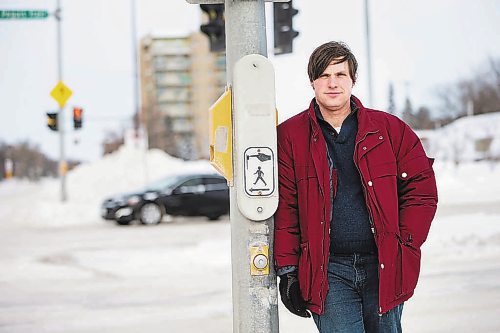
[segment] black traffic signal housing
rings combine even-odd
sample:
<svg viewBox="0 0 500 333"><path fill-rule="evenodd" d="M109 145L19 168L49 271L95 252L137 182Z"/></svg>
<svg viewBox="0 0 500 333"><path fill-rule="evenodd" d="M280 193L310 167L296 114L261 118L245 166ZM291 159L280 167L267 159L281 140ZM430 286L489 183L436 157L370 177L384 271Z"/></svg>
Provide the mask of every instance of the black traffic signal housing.
<svg viewBox="0 0 500 333"><path fill-rule="evenodd" d="M78 129L82 128L82 123L83 109L80 107L73 107L73 117L74 129Z"/></svg>
<svg viewBox="0 0 500 333"><path fill-rule="evenodd" d="M203 12L207 13L208 17L208 22L200 26L201 31L208 36L210 43L210 52L221 52L225 51L225 32L224 9L224 4L203 4L199 6Z"/></svg>
<svg viewBox="0 0 500 333"><path fill-rule="evenodd" d="M50 130L54 131L58 131L58 113L52 112L47 112L47 125Z"/></svg>
<svg viewBox="0 0 500 333"><path fill-rule="evenodd" d="M293 52L293 47L292 40L300 34L298 32L293 30L293 17L298 13L297 9L293 8L292 1L288 2L274 2L274 53L275 55L291 53Z"/></svg>

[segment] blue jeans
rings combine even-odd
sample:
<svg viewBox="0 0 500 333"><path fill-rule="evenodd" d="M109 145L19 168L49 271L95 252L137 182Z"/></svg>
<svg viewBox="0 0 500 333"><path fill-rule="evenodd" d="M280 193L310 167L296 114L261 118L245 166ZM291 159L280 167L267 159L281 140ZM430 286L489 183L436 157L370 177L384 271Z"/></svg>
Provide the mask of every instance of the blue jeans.
<svg viewBox="0 0 500 333"><path fill-rule="evenodd" d="M353 254L351 255L337 255L331 256L328 271L329 291L326 298L325 311L322 315L313 314L313 318L320 333L401 333L401 319L403 304L392 309L383 315L379 315L378 288L379 283L378 270L378 259L376 255L364 254Z"/></svg>

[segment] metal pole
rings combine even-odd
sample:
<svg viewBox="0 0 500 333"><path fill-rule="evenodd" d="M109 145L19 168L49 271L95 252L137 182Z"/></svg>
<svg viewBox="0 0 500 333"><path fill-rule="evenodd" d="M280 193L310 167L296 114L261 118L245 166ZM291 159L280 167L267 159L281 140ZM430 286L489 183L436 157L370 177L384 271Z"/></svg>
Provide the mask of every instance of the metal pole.
<svg viewBox="0 0 500 333"><path fill-rule="evenodd" d="M67 200L66 182L67 165L65 157L65 146L64 141L65 135L64 108L60 107L58 111L58 128L60 136L60 150L59 173L61 181L61 201L64 202ZM61 7L60 0L57 0L57 6L55 14L57 25L57 59L58 81L61 82L63 77L62 60L62 27L61 23L62 19L61 14Z"/></svg>
<svg viewBox="0 0 500 333"><path fill-rule="evenodd" d="M467 103L467 116L470 117L474 115L474 105L472 100L470 98Z"/></svg>
<svg viewBox="0 0 500 333"><path fill-rule="evenodd" d="M276 276L274 270L272 249L273 235L273 218L260 222L251 221L242 215L237 205L237 191L245 191L234 186L230 190L231 247L232 265L233 330L234 333L278 332L278 322ZM225 0L226 61L227 79L229 86L233 81L233 69L236 62L245 55L254 54L267 55L265 10L264 0ZM249 244L259 241L269 244L270 274L262 276L250 276L250 263ZM235 132L235 118L233 113L233 165L240 159L245 153L236 150L235 141L237 136ZM238 184L236 172L233 184Z"/></svg>
<svg viewBox="0 0 500 333"><path fill-rule="evenodd" d="M133 102L134 114L133 118L136 144L136 148L142 149L143 168L144 184L149 183L149 179L147 161L147 154L148 146L143 144L142 140L139 142L139 138L144 139L140 134L140 130L141 126L140 121L140 106L139 83L139 64L138 57L137 34L137 29L136 0L131 0L130 6L131 8L131 40L132 48L133 70Z"/></svg>
<svg viewBox="0 0 500 333"><path fill-rule="evenodd" d="M136 25L137 27L136 18L136 0L131 0L131 34L133 62L133 72L134 78L133 83L134 81L133 89L134 99L133 104L134 102L134 108L135 116L138 117L139 115L140 104L139 101L139 94L138 71L138 62L137 39L137 30ZM139 124L134 124L138 127Z"/></svg>
<svg viewBox="0 0 500 333"><path fill-rule="evenodd" d="M373 107L373 103L372 80L372 74L371 51L371 39L370 32L369 9L369 0L365 0L365 17L366 39L366 47L367 59L367 63L368 95L368 102L369 107Z"/></svg>

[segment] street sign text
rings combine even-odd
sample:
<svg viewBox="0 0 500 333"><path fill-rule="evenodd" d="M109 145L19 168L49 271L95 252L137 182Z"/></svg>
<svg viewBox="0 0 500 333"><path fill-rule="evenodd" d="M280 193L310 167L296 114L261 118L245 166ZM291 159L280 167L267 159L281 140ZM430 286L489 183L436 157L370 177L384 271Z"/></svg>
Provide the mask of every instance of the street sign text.
<svg viewBox="0 0 500 333"><path fill-rule="evenodd" d="M42 10L0 10L0 19L44 19L48 17L49 16L48 11Z"/></svg>

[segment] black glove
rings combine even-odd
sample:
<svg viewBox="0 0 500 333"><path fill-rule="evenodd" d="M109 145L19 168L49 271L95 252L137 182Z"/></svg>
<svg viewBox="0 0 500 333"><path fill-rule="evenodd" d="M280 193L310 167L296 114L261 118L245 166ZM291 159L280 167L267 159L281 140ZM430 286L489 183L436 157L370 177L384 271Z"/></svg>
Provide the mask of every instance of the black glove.
<svg viewBox="0 0 500 333"><path fill-rule="evenodd" d="M306 309L306 304L301 294L299 283L297 276L297 272L293 271L280 276L279 291L280 289L281 299L286 308L291 312L296 315L307 318L311 316L309 312Z"/></svg>

